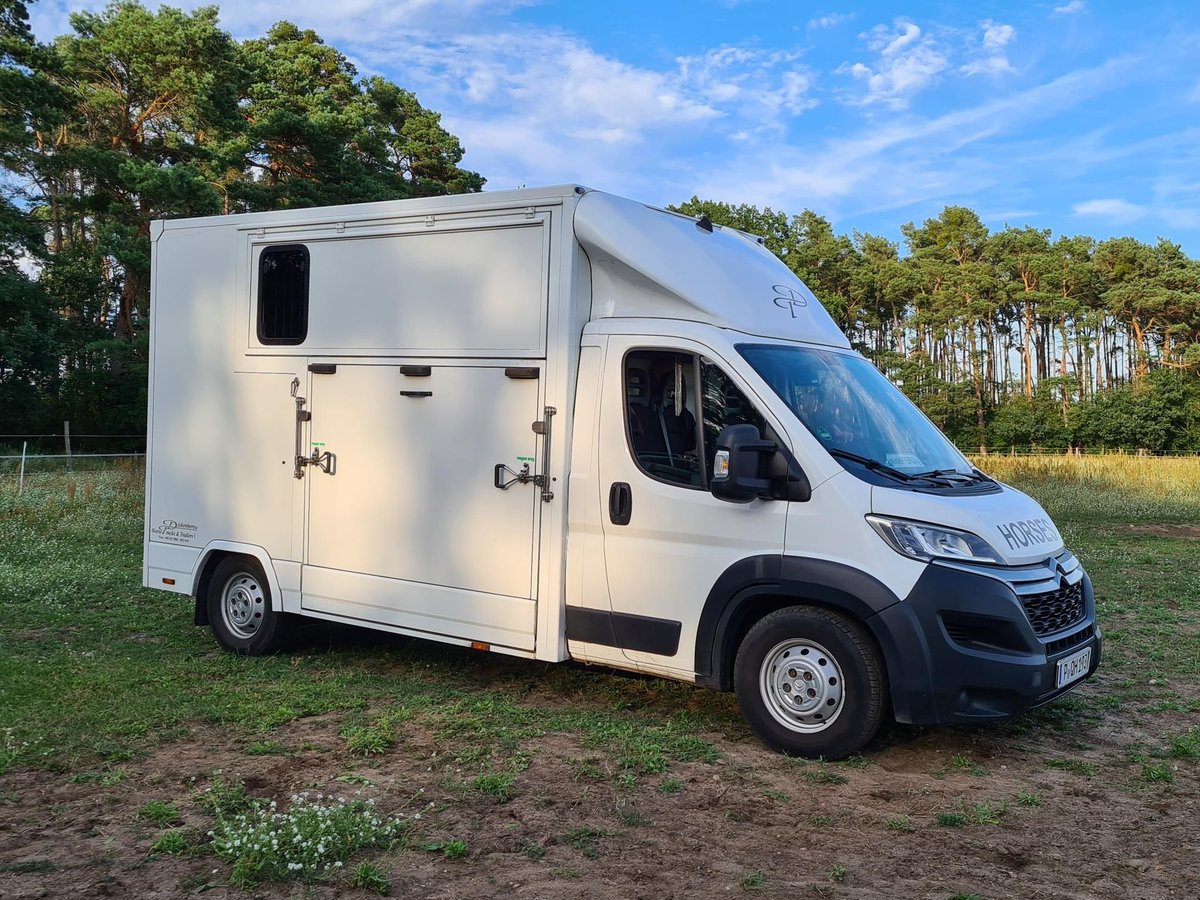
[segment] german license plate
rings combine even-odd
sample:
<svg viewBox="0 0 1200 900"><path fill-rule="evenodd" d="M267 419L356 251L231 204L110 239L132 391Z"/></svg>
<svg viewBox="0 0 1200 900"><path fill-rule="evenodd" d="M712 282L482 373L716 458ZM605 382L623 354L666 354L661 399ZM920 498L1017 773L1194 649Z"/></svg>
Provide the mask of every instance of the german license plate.
<svg viewBox="0 0 1200 900"><path fill-rule="evenodd" d="M1062 687L1075 681L1085 676L1090 667L1092 648L1088 647L1076 653L1057 662L1057 670L1056 687Z"/></svg>

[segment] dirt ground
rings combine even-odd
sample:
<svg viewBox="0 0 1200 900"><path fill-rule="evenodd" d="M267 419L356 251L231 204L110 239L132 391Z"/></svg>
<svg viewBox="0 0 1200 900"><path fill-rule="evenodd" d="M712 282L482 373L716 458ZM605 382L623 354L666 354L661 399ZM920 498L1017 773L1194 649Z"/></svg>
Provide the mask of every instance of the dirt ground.
<svg viewBox="0 0 1200 900"><path fill-rule="evenodd" d="M381 858L395 897L668 898L750 896L1067 898L1192 898L1200 895L1197 762L1175 759L1173 783L1160 785L1140 780L1138 763L1120 764L1128 736L1103 723L1071 750L1071 735L1039 731L1036 746L1023 735L997 730L892 730L855 766L808 763L777 756L755 741L709 736L721 754L717 763L673 763L667 774L642 776L630 787L613 778L613 761L559 733L531 740L523 747L533 755L507 804L462 788L463 771L427 733L406 725L395 748L366 762L329 749L340 745L334 721L314 717L277 732L288 753L247 756L244 742L215 731L199 731L140 760L120 764L125 774L118 784L72 783L68 776L27 769L0 778L0 898L67 897L288 897L370 896L337 882L308 885L265 885L250 894L228 885L228 865L213 855L149 856L157 830L136 815L147 800L174 801L190 834L203 836L213 821L193 800L214 774L243 780L253 795L285 801L294 791L313 790L375 797L382 811L424 812L412 845L453 838L467 841L469 856L457 861L420 849L391 850ZM995 824L939 825L936 815L984 802L997 814ZM567 835L584 825L603 833L592 847L573 846ZM1095 774L1049 767L1046 760L1094 761ZM336 779L352 770L372 782L356 789ZM660 789L667 777L683 783L674 794ZM1038 806L1019 803L1020 793L1037 795Z"/></svg>
<svg viewBox="0 0 1200 900"><path fill-rule="evenodd" d="M1193 540L1200 540L1200 525L1186 524L1149 524L1145 525L1131 525L1127 526L1130 532L1140 534L1149 534L1158 536L1178 538Z"/></svg>

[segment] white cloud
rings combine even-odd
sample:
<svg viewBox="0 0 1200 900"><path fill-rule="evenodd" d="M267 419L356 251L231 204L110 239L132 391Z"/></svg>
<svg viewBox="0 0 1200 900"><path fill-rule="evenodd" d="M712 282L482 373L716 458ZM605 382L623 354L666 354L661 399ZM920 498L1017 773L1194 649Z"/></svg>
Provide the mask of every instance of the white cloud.
<svg viewBox="0 0 1200 900"><path fill-rule="evenodd" d="M966 75L1011 73L1016 71L1008 60L1005 48L1015 39L1016 31L1013 25L998 23L988 19L979 23L983 32L976 58L961 67L959 71Z"/></svg>
<svg viewBox="0 0 1200 900"><path fill-rule="evenodd" d="M983 40L983 49L998 52L1014 39L1016 32L1012 25L997 23L990 20L985 20L979 24L984 31Z"/></svg>
<svg viewBox="0 0 1200 900"><path fill-rule="evenodd" d="M726 46L697 56L681 57L676 60L681 85L718 106L725 105L731 114L754 123L758 127L777 127L782 118L795 116L817 105L818 101L811 95L815 78L814 73L800 62L799 53Z"/></svg>
<svg viewBox="0 0 1200 900"><path fill-rule="evenodd" d="M855 13L834 13L823 15L809 20L806 27L811 30L819 29L832 28L850 21L855 18Z"/></svg>
<svg viewBox="0 0 1200 900"><path fill-rule="evenodd" d="M857 216L917 207L935 202L978 204L987 191L1004 184L1003 196L993 208L1005 209L999 203L1023 202L1013 194L1013 185L1025 183L1012 170L1012 160L1026 155L1006 138L1006 124L1019 112L1026 130L1085 103L1114 85L1126 82L1137 61L1123 57L970 107L956 109L936 117L922 118L909 114L889 120L875 120L838 138L803 142L780 140L739 143L721 167L695 171L696 194L787 209L814 208L835 220L844 215ZM1073 160L1074 171L1079 171L1080 159ZM973 144L983 147L971 153Z"/></svg>
<svg viewBox="0 0 1200 900"><path fill-rule="evenodd" d="M849 74L866 86L866 94L849 100L853 103L865 105L879 103L893 109L904 109L913 96L932 83L949 65L948 58L931 37L923 34L919 26L909 20L897 18L891 27L879 25L859 37L867 41L868 48L879 55L871 66L860 62L843 64L835 71L839 74Z"/></svg>
<svg viewBox="0 0 1200 900"><path fill-rule="evenodd" d="M1099 198L1072 205L1072 209L1075 214L1081 216L1101 218L1119 224L1133 222L1146 216L1150 211L1148 207L1136 204L1118 198Z"/></svg>
<svg viewBox="0 0 1200 900"><path fill-rule="evenodd" d="M521 121L531 130L606 143L640 141L647 132L701 122L726 115L714 103L736 100L734 85L703 80L698 85L679 70L658 71L635 66L597 52L575 37L554 32L509 30L488 34L461 34L446 39L421 41L405 35L392 45L359 49L367 63L382 70L404 48L406 69L402 82L418 90L422 98L432 95L434 108L446 108L445 99L452 98L451 105L487 108L486 114L498 123ZM474 142L468 134L461 135L469 148ZM485 112L467 114L476 122Z"/></svg>
<svg viewBox="0 0 1200 900"><path fill-rule="evenodd" d="M1054 7L1052 14L1054 16L1059 16L1072 15L1083 11L1087 8L1086 0L1070 0L1065 5Z"/></svg>

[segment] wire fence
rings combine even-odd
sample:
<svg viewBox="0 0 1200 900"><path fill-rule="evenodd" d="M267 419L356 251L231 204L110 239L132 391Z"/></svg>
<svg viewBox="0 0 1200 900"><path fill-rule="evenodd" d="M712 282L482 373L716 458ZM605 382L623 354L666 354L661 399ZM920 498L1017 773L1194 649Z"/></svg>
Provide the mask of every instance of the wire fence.
<svg viewBox="0 0 1200 900"><path fill-rule="evenodd" d="M76 471L85 472L110 467L118 461L127 460L135 466L145 459L145 436L115 435L84 435L75 437L129 440L136 439L139 443L137 449L114 452L77 452L73 447L70 433L52 436L64 439L63 452L40 452L36 445L30 453L30 439L46 435L21 435L20 452L0 452L0 480L15 481L18 494L23 492L27 475L51 474L57 472L72 473ZM0 451L12 447L14 435L0 435Z"/></svg>
<svg viewBox="0 0 1200 900"><path fill-rule="evenodd" d="M70 473L77 469L86 470L111 464L113 460L145 458L146 438L144 434L72 433L69 421L64 421L62 433L0 433L0 477L14 477L17 481L19 494L23 488L26 473L62 470Z"/></svg>

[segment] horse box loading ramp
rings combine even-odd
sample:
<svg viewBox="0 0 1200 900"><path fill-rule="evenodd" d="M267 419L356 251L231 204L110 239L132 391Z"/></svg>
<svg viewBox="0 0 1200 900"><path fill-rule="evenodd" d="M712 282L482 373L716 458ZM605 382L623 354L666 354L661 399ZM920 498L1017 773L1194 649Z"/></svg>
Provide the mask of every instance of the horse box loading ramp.
<svg viewBox="0 0 1200 900"><path fill-rule="evenodd" d="M1059 695L1095 670L1101 646L1089 581L1043 511L1029 498L980 474L849 343L811 292L753 236L581 187L537 189L154 223L144 584L195 597L196 616L227 649L268 653L295 616L315 617L544 660L578 659L737 691L748 721L766 742L791 752L835 756L857 751L889 712L906 722L974 721L1011 715Z"/></svg>

